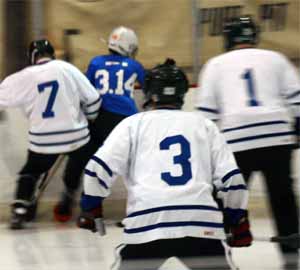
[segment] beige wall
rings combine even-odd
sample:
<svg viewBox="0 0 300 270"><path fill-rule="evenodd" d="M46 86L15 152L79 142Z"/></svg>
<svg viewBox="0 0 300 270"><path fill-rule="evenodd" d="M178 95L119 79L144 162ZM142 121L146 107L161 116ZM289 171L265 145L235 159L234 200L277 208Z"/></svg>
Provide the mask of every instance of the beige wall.
<svg viewBox="0 0 300 270"><path fill-rule="evenodd" d="M2 0L0 0L0 82L3 78L4 71L4 59L3 55L4 45L4 16L3 7L4 1Z"/></svg>
<svg viewBox="0 0 300 270"><path fill-rule="evenodd" d="M138 57L145 66L149 67L161 61L166 57L175 57L181 66L192 66L192 61L191 8L191 0L124 0L120 1L106 0L91 1L83 0L47 0L47 32L49 37L54 40L57 46L62 48L62 30L66 28L77 28L82 30L82 35L72 37L75 56L74 63L82 69L86 68L87 63L92 56L106 52L105 44L99 41L100 37L106 38L114 27L121 25L129 26L136 30L140 40L140 51ZM291 58L300 58L300 27L299 23L300 11L300 0L199 0L202 8L207 8L240 5L244 6L243 13L252 13L257 20L260 4L289 2L286 28L282 31L277 32L273 31L262 32L260 47L279 50ZM201 49L200 54L202 63L211 57L223 51L221 36L212 37L207 34L208 24L205 24L203 30L204 35L201 41Z"/></svg>

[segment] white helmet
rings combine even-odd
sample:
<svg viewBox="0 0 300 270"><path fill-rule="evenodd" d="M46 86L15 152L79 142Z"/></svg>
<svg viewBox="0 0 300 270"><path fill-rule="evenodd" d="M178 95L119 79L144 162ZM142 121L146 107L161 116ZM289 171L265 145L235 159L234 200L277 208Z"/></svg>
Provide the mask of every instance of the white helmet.
<svg viewBox="0 0 300 270"><path fill-rule="evenodd" d="M112 31L109 37L108 46L109 49L118 53L124 56L133 57L134 57L137 51L138 47L138 39L134 31L131 29L121 26Z"/></svg>

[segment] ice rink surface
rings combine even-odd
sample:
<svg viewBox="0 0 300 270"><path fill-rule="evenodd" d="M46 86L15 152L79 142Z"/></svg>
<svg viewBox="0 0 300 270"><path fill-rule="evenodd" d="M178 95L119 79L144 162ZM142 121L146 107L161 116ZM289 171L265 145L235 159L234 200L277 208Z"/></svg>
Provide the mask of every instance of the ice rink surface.
<svg viewBox="0 0 300 270"><path fill-rule="evenodd" d="M113 221L107 221L107 234L103 237L77 228L73 222L66 224L58 224L50 222L46 222L33 224L31 228L20 231L12 231L7 228L7 224L0 224L0 270L109 270L114 260L114 247L121 243L122 235L122 229L116 227ZM240 270L277 270L281 269L281 258L279 253L275 244L267 242L255 242L250 248L233 249L233 257L234 261ZM261 218L252 219L252 224L253 234L258 236L273 235L272 228L269 220ZM179 262L176 258L171 258L162 265L158 270L184 270L188 269Z"/></svg>

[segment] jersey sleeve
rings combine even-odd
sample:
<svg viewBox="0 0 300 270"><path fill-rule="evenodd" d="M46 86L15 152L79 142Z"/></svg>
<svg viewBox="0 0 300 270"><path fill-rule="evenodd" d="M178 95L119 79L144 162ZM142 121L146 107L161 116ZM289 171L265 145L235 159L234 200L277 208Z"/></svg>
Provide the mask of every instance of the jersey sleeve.
<svg viewBox="0 0 300 270"><path fill-rule="evenodd" d="M281 67L280 73L282 77L280 81L282 94L285 97L288 104L291 108L294 116L299 118L300 116L300 77L296 69L290 61L284 56L282 56L283 63Z"/></svg>
<svg viewBox="0 0 300 270"><path fill-rule="evenodd" d="M31 80L28 81L26 74L26 72L22 71L13 74L9 76L1 82L0 87L0 109L6 108L9 107L16 107L21 105L27 102L30 97L27 90L31 87Z"/></svg>
<svg viewBox="0 0 300 270"><path fill-rule="evenodd" d="M141 88L145 87L144 86L145 76L145 70L143 66L139 63L138 69L137 72L137 80Z"/></svg>
<svg viewBox="0 0 300 270"><path fill-rule="evenodd" d="M112 186L117 176L125 176L129 167L130 153L131 144L129 120L128 118L118 124L113 130L105 141L104 143L90 160L86 167L83 181L83 185L85 200L85 207L86 209L90 208L88 204L93 204L93 202L97 200L94 198L105 198L110 194Z"/></svg>
<svg viewBox="0 0 300 270"><path fill-rule="evenodd" d="M79 92L83 111L88 119L91 120L95 119L97 117L101 104L101 98L99 93L93 86L80 70L73 66L73 78L76 80Z"/></svg>
<svg viewBox="0 0 300 270"><path fill-rule="evenodd" d="M219 110L217 100L215 82L216 84L216 79L215 75L217 71L216 70L215 64L209 61L203 68L199 75L198 82L198 87L196 95L195 108L200 111L206 117L211 120L216 121L219 119Z"/></svg>
<svg viewBox="0 0 300 270"><path fill-rule="evenodd" d="M217 192L217 198L222 200L224 209L223 210L229 217L232 223L236 223L242 217L246 214L248 203L248 191L242 175L237 166L234 156L225 140L224 136L219 131L217 127L213 122L206 120L207 122L208 134L210 142L212 168L213 172L213 183Z"/></svg>

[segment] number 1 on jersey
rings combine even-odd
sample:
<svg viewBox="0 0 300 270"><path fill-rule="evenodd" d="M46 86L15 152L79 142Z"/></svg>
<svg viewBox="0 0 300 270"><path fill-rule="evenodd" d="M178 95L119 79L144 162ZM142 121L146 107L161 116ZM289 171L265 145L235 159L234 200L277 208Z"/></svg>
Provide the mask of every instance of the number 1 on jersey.
<svg viewBox="0 0 300 270"><path fill-rule="evenodd" d="M45 118L50 118L55 116L55 114L53 110L52 111L54 104L56 98L59 86L58 82L56 80L52 81L46 82L38 85L38 89L39 93L45 92L43 91L48 88L49 88L51 92L50 93L45 110L42 114L42 117Z"/></svg>
<svg viewBox="0 0 300 270"><path fill-rule="evenodd" d="M252 69L247 69L245 73L242 74L242 78L245 80L246 80L247 85L247 89L250 100L249 101L249 106L260 106L260 103L257 101L255 93L254 84L253 74Z"/></svg>

